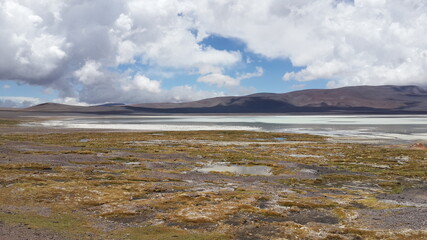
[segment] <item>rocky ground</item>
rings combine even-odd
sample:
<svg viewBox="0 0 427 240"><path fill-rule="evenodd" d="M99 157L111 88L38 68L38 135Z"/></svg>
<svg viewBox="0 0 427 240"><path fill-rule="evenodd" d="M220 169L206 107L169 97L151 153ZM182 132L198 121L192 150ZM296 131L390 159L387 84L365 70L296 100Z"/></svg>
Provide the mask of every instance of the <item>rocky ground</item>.
<svg viewBox="0 0 427 240"><path fill-rule="evenodd" d="M427 238L427 155L425 149L402 145L393 146L338 142L319 136L291 134L229 131L171 132L118 132L17 127L16 122L8 120L0 123L0 239L420 239Z"/></svg>

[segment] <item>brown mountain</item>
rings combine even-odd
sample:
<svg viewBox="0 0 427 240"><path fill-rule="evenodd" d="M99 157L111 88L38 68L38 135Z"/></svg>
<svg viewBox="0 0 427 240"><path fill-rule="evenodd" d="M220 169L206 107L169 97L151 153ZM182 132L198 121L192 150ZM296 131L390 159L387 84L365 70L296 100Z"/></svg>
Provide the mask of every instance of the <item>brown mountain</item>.
<svg viewBox="0 0 427 240"><path fill-rule="evenodd" d="M117 105L109 106L110 105L102 106L104 105L98 106L77 106L69 105L54 103L45 103L34 106L25 109L26 112L30 112L61 113L67 113L98 114L131 114L134 112L121 106L115 106Z"/></svg>
<svg viewBox="0 0 427 240"><path fill-rule="evenodd" d="M266 93L262 93L236 97L223 97L211 98L198 101L182 103L154 103L130 105L104 106L80 107L55 104L43 104L26 109L29 111L42 111L92 113L103 114L132 114L155 113L335 113L398 114L427 113L427 91L417 86L395 86L387 85L385 86L362 86L346 87L334 89L317 89L296 91L282 94Z"/></svg>

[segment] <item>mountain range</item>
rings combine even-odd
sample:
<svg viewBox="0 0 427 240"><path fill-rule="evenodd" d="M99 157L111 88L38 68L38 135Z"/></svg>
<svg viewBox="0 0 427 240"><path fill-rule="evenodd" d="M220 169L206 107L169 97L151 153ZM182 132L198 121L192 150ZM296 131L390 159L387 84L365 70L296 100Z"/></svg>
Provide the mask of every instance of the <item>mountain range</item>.
<svg viewBox="0 0 427 240"><path fill-rule="evenodd" d="M23 111L30 112L80 113L107 114L180 114L189 113L198 114L205 113L228 114L238 113L269 114L269 113L280 114L322 114L326 113L331 114L427 114L427 91L420 87L416 86L401 86L385 85L383 86L356 86L331 89L314 89L297 91L286 93L260 93L244 96L231 96L211 98L191 102L177 103L151 103L127 105L118 103L93 106L75 106L52 103L46 103L23 109Z"/></svg>

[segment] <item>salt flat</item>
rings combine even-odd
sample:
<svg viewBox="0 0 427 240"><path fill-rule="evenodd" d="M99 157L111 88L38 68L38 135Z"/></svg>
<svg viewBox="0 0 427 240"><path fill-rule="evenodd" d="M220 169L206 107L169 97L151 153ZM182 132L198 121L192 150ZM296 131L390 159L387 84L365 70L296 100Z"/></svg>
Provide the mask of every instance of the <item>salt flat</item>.
<svg viewBox="0 0 427 240"><path fill-rule="evenodd" d="M383 141L427 141L427 115L421 115L324 115L309 116L171 116L161 117L157 116L121 117L85 117L29 123L27 125L63 128L102 129L130 130L145 131L186 131L209 130L236 130L302 133L315 134L335 137L359 139L375 139Z"/></svg>

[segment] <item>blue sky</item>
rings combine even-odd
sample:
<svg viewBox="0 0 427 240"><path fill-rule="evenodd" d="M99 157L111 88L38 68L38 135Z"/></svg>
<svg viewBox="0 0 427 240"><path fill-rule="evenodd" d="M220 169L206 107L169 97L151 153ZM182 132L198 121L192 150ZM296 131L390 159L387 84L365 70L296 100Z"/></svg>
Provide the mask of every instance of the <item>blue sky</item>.
<svg viewBox="0 0 427 240"><path fill-rule="evenodd" d="M151 102L179 102L226 95L244 95L259 92L269 92L280 93L303 89L340 87L358 85L427 85L427 43L422 36L427 35L427 3L423 0L411 0L404 2L396 0L318 0L314 1L248 0L223 1L199 0L112 0L107 2L102 0L84 1L24 1L3 0L0 4L0 53L0 107L23 107L48 101L69 104L100 104L108 102L136 103Z"/></svg>

